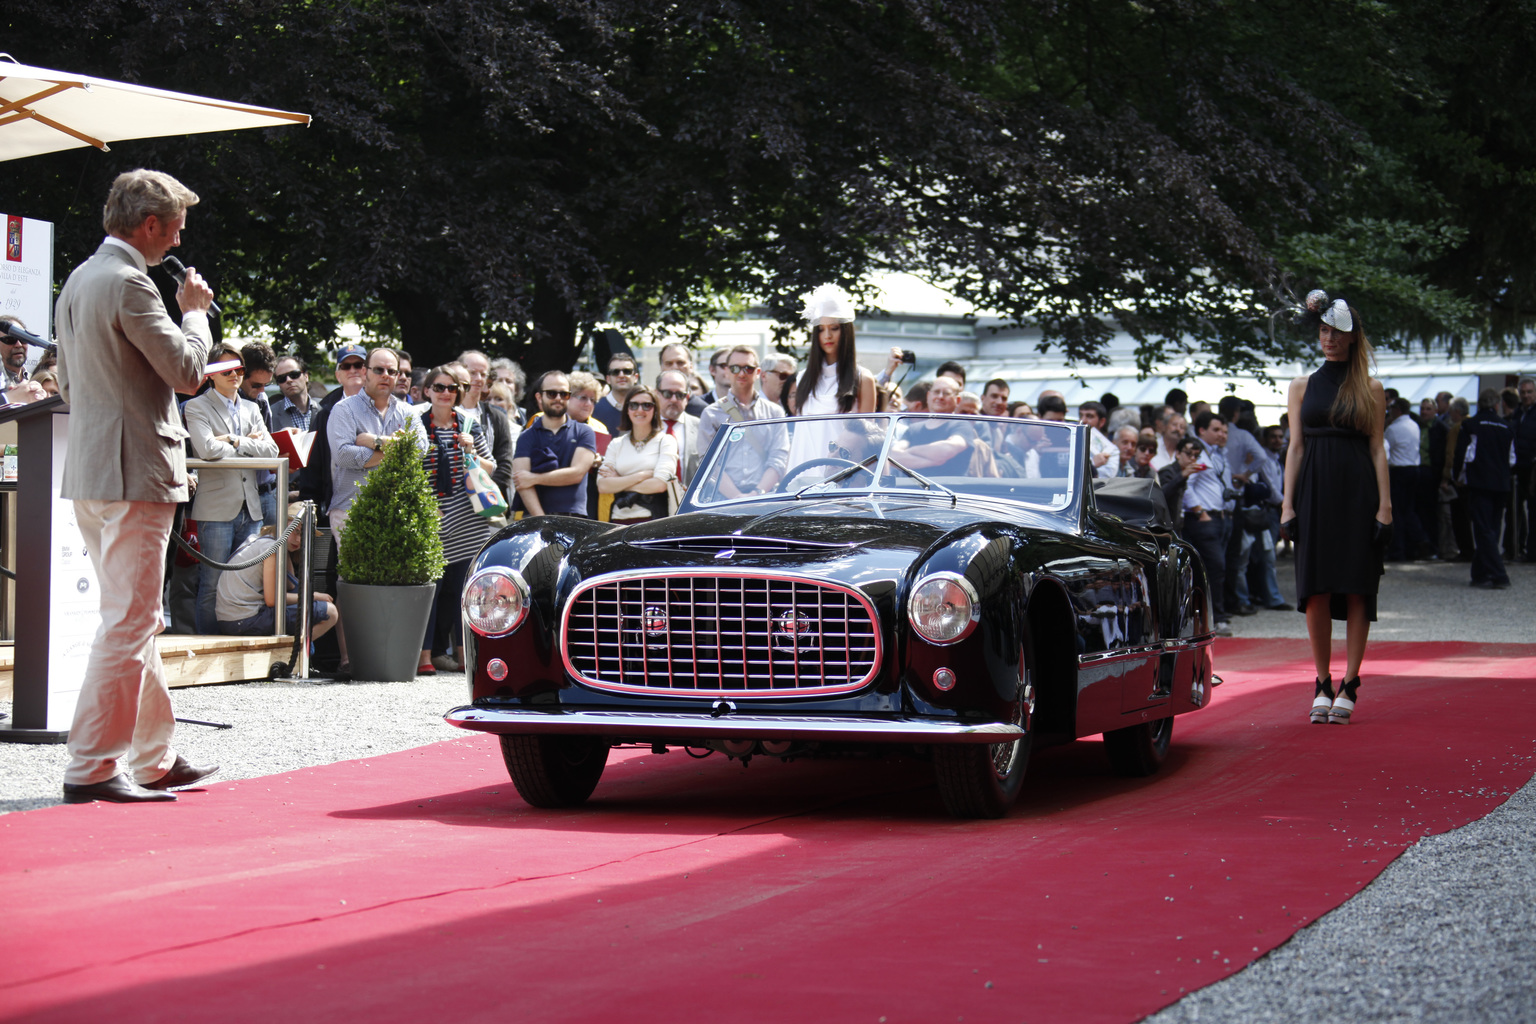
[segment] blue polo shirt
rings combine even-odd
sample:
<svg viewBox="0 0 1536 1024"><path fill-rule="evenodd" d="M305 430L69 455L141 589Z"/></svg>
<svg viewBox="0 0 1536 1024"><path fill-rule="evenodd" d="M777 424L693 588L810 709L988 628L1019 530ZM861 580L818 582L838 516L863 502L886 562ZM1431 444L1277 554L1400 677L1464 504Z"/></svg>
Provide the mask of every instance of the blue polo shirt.
<svg viewBox="0 0 1536 1024"><path fill-rule="evenodd" d="M556 431L551 432L544 425L542 416L535 416L518 437L513 458L528 458L532 472L546 472L570 466L577 448L584 448L596 452L595 432L590 425L569 419ZM563 486L537 486L539 501L545 513L584 516L588 515L586 482L585 478L576 483ZM514 497L512 510L526 510L519 497Z"/></svg>

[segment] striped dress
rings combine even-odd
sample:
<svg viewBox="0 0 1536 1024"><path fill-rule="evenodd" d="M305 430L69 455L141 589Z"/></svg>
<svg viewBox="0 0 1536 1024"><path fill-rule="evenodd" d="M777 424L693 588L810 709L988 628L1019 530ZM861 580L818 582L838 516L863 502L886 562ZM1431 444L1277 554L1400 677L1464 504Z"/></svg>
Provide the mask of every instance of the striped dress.
<svg viewBox="0 0 1536 1024"><path fill-rule="evenodd" d="M465 464L464 453L457 443L456 434L464 432L465 416L456 410L456 426L440 427L434 425L430 409L421 414L429 443L424 459L427 476L434 489L440 513L440 534L444 548L445 561L450 564L471 558L495 530L493 524L475 512L464 484ZM469 422L468 431L474 439L476 451L481 458L493 461L489 444L478 422ZM440 459L445 461L445 474L439 474Z"/></svg>

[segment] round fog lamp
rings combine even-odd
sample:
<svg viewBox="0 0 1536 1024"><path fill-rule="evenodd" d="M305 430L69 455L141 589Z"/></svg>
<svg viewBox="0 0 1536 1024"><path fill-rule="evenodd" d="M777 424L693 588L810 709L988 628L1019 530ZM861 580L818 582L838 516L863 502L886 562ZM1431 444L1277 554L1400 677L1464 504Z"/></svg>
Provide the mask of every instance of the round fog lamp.
<svg viewBox="0 0 1536 1024"><path fill-rule="evenodd" d="M961 575L951 572L939 572L924 578L914 586L908 605L909 620L914 630L927 641L941 645L955 643L969 634L979 616L979 598L973 586Z"/></svg>
<svg viewBox="0 0 1536 1024"><path fill-rule="evenodd" d="M947 667L935 670L933 677L933 683L936 688L941 691L948 691L954 688L956 681L956 677L953 671Z"/></svg>
<svg viewBox="0 0 1536 1024"><path fill-rule="evenodd" d="M485 569L476 574L466 583L462 599L462 606L465 622L478 634L485 636L499 636L512 632L520 625L527 613L529 595L527 585L519 574L513 570L498 567Z"/></svg>
<svg viewBox="0 0 1536 1024"><path fill-rule="evenodd" d="M508 674L508 667L502 659L496 658L490 661L487 665L487 674L492 681L501 682L505 680Z"/></svg>

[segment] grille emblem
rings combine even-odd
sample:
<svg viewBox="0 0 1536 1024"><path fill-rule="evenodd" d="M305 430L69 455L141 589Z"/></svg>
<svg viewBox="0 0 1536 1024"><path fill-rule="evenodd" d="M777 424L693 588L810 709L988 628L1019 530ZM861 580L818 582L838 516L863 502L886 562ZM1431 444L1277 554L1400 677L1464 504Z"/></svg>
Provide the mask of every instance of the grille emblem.
<svg viewBox="0 0 1536 1024"><path fill-rule="evenodd" d="M818 645L813 620L808 616L793 609L783 613L776 618L772 641L775 648L786 651L813 650Z"/></svg>

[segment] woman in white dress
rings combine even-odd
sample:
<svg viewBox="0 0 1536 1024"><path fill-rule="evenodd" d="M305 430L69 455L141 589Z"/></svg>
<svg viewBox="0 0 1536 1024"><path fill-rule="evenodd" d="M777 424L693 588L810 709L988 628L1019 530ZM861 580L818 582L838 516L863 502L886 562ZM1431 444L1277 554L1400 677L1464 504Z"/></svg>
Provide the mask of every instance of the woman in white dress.
<svg viewBox="0 0 1536 1024"><path fill-rule="evenodd" d="M810 294L803 314L810 326L811 342L806 368L795 391L795 403L800 416L854 412L867 413L875 411L875 377L857 363L854 326L855 312L851 296L834 285L823 285ZM807 461L837 456L833 448L841 431L837 422L795 423L788 464L790 468Z"/></svg>

